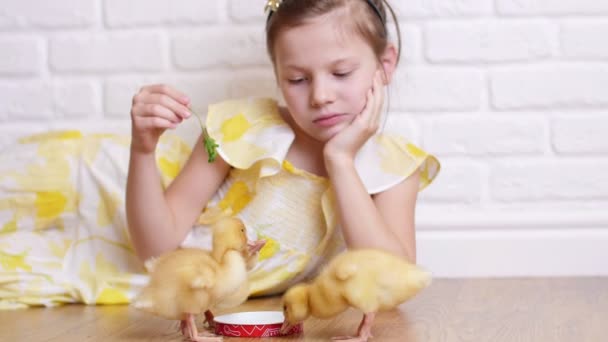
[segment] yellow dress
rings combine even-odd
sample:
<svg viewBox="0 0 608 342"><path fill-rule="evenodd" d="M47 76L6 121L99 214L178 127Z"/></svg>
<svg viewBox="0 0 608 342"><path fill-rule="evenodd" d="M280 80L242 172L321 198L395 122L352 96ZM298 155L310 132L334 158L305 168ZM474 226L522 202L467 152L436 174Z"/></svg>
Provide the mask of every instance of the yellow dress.
<svg viewBox="0 0 608 342"><path fill-rule="evenodd" d="M35 305L51 306L66 303L107 304L129 303L147 281L147 277L130 244L124 210L124 197L130 140L128 136L106 135L84 135L76 130L38 135L22 139L14 148L4 152L0 158L0 309L20 308ZM273 99L253 98L227 101L210 106L206 121L208 134L219 144L217 151L233 168L181 246L209 248L211 236L208 225L219 212L237 216L244 221L252 238L264 237L267 241L250 276L252 296L279 293L294 283L314 275L323 262L343 248L329 180L292 167L285 157L295 135L279 114L277 104ZM370 194L381 192L402 181L417 169L421 170L420 190L429 185L439 171L439 163L435 158L398 136L379 134L370 139L357 155L356 164L357 170ZM176 177L191 150L180 138L164 135L157 148L157 162L165 187Z"/></svg>

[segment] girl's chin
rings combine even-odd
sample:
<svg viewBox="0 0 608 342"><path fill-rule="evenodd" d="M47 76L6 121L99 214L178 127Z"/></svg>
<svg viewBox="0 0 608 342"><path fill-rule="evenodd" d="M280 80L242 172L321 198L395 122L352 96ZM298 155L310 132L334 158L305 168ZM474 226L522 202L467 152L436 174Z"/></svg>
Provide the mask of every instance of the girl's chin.
<svg viewBox="0 0 608 342"><path fill-rule="evenodd" d="M312 137L316 140L324 143L330 140L344 129L346 128L346 125L339 124L341 125L336 125L328 128L326 129L314 131Z"/></svg>

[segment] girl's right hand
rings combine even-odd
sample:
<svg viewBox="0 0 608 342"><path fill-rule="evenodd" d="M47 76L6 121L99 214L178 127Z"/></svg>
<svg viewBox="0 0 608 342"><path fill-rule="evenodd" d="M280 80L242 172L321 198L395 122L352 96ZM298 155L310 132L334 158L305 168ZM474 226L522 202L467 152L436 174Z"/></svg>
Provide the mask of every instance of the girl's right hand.
<svg viewBox="0 0 608 342"><path fill-rule="evenodd" d="M186 95L164 84L143 86L138 93L134 95L131 108L132 136L131 148L142 153L150 153L154 151L160 137L165 130L169 128L175 128L185 119L191 117L191 111L189 110L190 100Z"/></svg>

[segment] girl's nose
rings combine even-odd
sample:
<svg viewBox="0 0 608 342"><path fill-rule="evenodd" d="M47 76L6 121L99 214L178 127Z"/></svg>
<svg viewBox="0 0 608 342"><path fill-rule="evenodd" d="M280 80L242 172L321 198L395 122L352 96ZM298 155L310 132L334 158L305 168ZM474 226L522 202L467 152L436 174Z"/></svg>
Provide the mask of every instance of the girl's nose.
<svg viewBox="0 0 608 342"><path fill-rule="evenodd" d="M316 107L321 107L324 105L333 101L333 94L331 89L325 81L321 80L314 80L311 91L311 106Z"/></svg>

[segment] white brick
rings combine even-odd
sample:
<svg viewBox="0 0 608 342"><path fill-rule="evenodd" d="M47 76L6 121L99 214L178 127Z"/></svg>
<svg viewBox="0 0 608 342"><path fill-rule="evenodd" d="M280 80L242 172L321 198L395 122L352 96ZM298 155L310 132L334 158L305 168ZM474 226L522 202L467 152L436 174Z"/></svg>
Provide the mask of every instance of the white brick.
<svg viewBox="0 0 608 342"><path fill-rule="evenodd" d="M111 27L126 27L159 24L184 25L214 23L218 21L218 14L223 1L180 0L130 0L126 1L122 0L105 0L105 11L106 23Z"/></svg>
<svg viewBox="0 0 608 342"><path fill-rule="evenodd" d="M428 111L443 110L466 111L480 109L482 94L484 85L481 73L475 71L403 68L396 73L394 82L390 86L391 98L393 102L393 108L400 110Z"/></svg>
<svg viewBox="0 0 608 342"><path fill-rule="evenodd" d="M409 0L407 1L399 0L391 2L393 7L400 17L424 17L477 15L488 14L492 12L492 0L460 0L456 1L452 0Z"/></svg>
<svg viewBox="0 0 608 342"><path fill-rule="evenodd" d="M608 13L608 0L497 0L497 8L499 13L504 14L532 15L545 14L561 14L568 15L585 14L596 15L602 13Z"/></svg>
<svg viewBox="0 0 608 342"><path fill-rule="evenodd" d="M422 32L417 26L401 24L400 28L401 32L401 54L400 65L410 65L414 63L422 61ZM397 41L396 34L391 31L389 40L390 38L396 45Z"/></svg>
<svg viewBox="0 0 608 342"><path fill-rule="evenodd" d="M434 62L484 62L517 61L542 58L550 56L557 39L557 27L551 25L547 22L514 21L504 22L486 21L482 22L450 23L431 24L427 26L427 57Z"/></svg>
<svg viewBox="0 0 608 342"><path fill-rule="evenodd" d="M211 75L187 77L168 77L162 78L158 77L136 78L114 78L107 81L104 86L104 110L106 115L117 118L130 118L130 111L133 97L140 88L145 85L163 83L171 86L190 97L193 111L202 116L206 114L208 105L217 102L231 98L233 83L233 77L229 74L224 74L220 75Z"/></svg>
<svg viewBox="0 0 608 342"><path fill-rule="evenodd" d="M424 201L441 202L476 203L480 202L482 195L483 184L485 183L483 168L479 163L445 158L440 160L441 164L441 169L439 174L433 184L423 191L420 195L420 199Z"/></svg>
<svg viewBox="0 0 608 342"><path fill-rule="evenodd" d="M8 84L0 84L0 116L8 117L11 121L26 119L41 119L53 117L53 94L51 85L40 82L12 82Z"/></svg>
<svg viewBox="0 0 608 342"><path fill-rule="evenodd" d="M271 97L279 99L281 95L276 82L273 71L270 66L267 69L255 72L239 72L232 75L228 83L229 96L237 98L246 97Z"/></svg>
<svg viewBox="0 0 608 342"><path fill-rule="evenodd" d="M411 116L400 113L391 112L387 113L383 112L383 115L379 132L398 134L413 143L420 146L421 144L420 130L415 121Z"/></svg>
<svg viewBox="0 0 608 342"><path fill-rule="evenodd" d="M553 145L556 151L560 153L587 153L608 154L608 113L601 117L586 117L558 118L554 121L552 126L553 138Z"/></svg>
<svg viewBox="0 0 608 342"><path fill-rule="evenodd" d="M0 38L0 74L17 75L35 75L39 73L43 62L44 51L43 50L43 42L39 39L34 37L20 36L14 36L16 37Z"/></svg>
<svg viewBox="0 0 608 342"><path fill-rule="evenodd" d="M56 81L53 90L54 100L55 106L55 110L58 115L64 117L92 117L97 116L100 112L100 96L98 88L95 82L91 81Z"/></svg>
<svg viewBox="0 0 608 342"><path fill-rule="evenodd" d="M608 161L604 160L582 160L505 162L499 163L491 168L490 179L490 190L493 198L504 201L576 200L608 199Z"/></svg>
<svg viewBox="0 0 608 342"><path fill-rule="evenodd" d="M16 82L0 85L0 113L9 117L11 122L22 120L39 119L45 119L65 117L69 118L95 116L100 112L99 97L99 92L94 81L68 81L56 80L52 82L31 81L23 82Z"/></svg>
<svg viewBox="0 0 608 342"><path fill-rule="evenodd" d="M191 98L193 110L197 113L202 116L206 115L207 109L210 104L225 100L231 98L231 87L234 87L234 80L232 75L224 74L214 74L210 75L203 75L195 77L180 77L175 80L174 83L176 87L185 93Z"/></svg>
<svg viewBox="0 0 608 342"><path fill-rule="evenodd" d="M606 44L606 38L608 35L608 21L596 22L587 21L583 22L565 24L562 28L562 49L565 56L577 58L608 58L608 44Z"/></svg>
<svg viewBox="0 0 608 342"><path fill-rule="evenodd" d="M115 33L108 35L72 35L53 38L50 43L50 63L53 69L59 71L93 72L106 71L154 71L163 69L166 58L166 53L164 45L159 35L150 33Z"/></svg>
<svg viewBox="0 0 608 342"><path fill-rule="evenodd" d="M548 138L546 133L547 129L544 120L536 119L523 119L518 117L510 118L491 118L475 116L452 116L448 118L444 117L434 120L425 126L425 147L436 154L447 155L495 155L518 154L542 154Z"/></svg>
<svg viewBox="0 0 608 342"><path fill-rule="evenodd" d="M130 78L124 77L117 77L108 79L104 83L104 114L109 117L130 120L130 111L133 97L143 86L152 84L167 83L167 80L159 77L134 77Z"/></svg>
<svg viewBox="0 0 608 342"><path fill-rule="evenodd" d="M195 35L191 32L174 37L173 42L173 54L176 66L185 69L197 69L221 66L266 65L270 64L265 47L265 40L262 29L256 30L243 28L241 29L218 28Z"/></svg>
<svg viewBox="0 0 608 342"><path fill-rule="evenodd" d="M238 22L254 22L259 23L265 21L267 16L264 11L265 2L246 0L229 0L229 16L233 19Z"/></svg>
<svg viewBox="0 0 608 342"><path fill-rule="evenodd" d="M515 109L544 107L549 108L557 108L587 106L597 106L608 105L608 96L605 95L608 88L608 68L599 66L595 67L589 66L560 66L558 67L539 67L505 70L493 73L491 79L491 90L493 106L499 109Z"/></svg>
<svg viewBox="0 0 608 342"><path fill-rule="evenodd" d="M54 0L50 1L32 0L3 0L0 6L0 28L16 28L33 27L56 28L87 27L96 22L97 11L96 6L97 0Z"/></svg>

